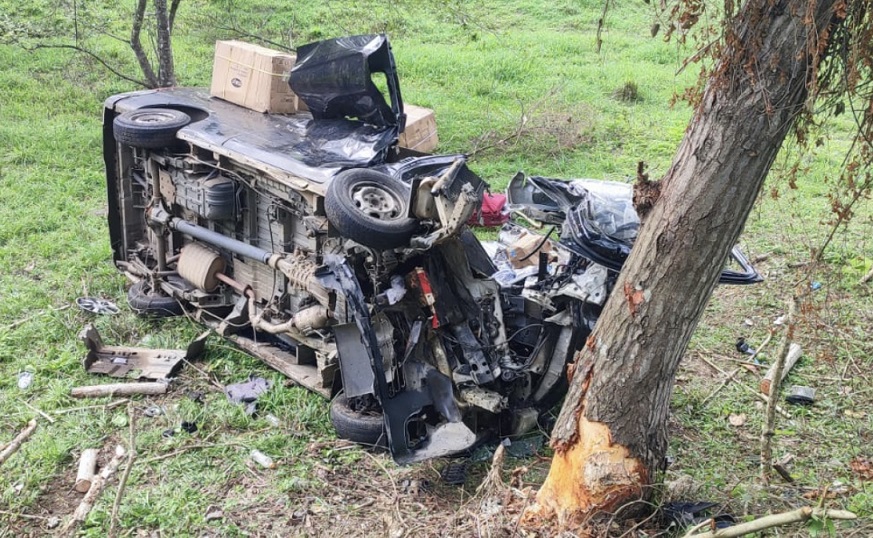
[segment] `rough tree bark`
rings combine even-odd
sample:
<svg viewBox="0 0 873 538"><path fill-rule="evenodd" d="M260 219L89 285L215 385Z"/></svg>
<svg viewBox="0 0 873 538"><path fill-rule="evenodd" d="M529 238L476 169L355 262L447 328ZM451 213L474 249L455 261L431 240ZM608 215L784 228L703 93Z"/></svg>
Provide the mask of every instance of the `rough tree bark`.
<svg viewBox="0 0 873 538"><path fill-rule="evenodd" d="M584 349L577 355L569 392L551 437L555 453L548 478L537 495L537 503L527 512L527 520L556 515L561 522L572 524L597 511L612 512L633 501L649 496L651 485L661 467L667 448L666 421L677 367L731 249L739 235L786 134L803 109L833 25L840 24L841 0L748 0L727 24L722 52L670 168L662 182L661 196L647 217L613 293Z"/></svg>

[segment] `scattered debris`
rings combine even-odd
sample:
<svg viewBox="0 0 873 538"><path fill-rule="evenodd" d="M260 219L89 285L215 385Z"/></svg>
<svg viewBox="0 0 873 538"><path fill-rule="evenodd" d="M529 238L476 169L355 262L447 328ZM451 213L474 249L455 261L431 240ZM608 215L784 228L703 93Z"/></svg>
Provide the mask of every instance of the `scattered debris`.
<svg viewBox="0 0 873 538"><path fill-rule="evenodd" d="M169 438L174 436L175 434L175 429L171 428L167 429L162 432L162 437L165 438Z"/></svg>
<svg viewBox="0 0 873 538"><path fill-rule="evenodd" d="M204 519L206 522L210 522L220 520L224 518L224 514L222 510L211 505L207 510Z"/></svg>
<svg viewBox="0 0 873 538"><path fill-rule="evenodd" d="M736 343L736 348L738 352L750 355L755 355L756 353L755 349L751 348L748 344L743 337L738 337Z"/></svg>
<svg viewBox="0 0 873 538"><path fill-rule="evenodd" d="M119 308L111 301L105 299L92 297L81 297L76 299L76 304L81 310L100 315L114 315L120 312Z"/></svg>
<svg viewBox="0 0 873 538"><path fill-rule="evenodd" d="M810 288L812 291L816 291L822 288L822 283L817 281L815 281L810 284Z"/></svg>
<svg viewBox="0 0 873 538"><path fill-rule="evenodd" d="M160 406L153 405L146 408L143 412L144 415L151 418L163 415L165 412L164 408Z"/></svg>
<svg viewBox="0 0 873 538"><path fill-rule="evenodd" d="M183 360L192 360L202 354L209 332L204 332L188 345L186 350L136 348L124 346L105 346L97 330L91 323L84 327L78 336L89 351L83 361L84 368L91 373L105 374L114 377L134 377L146 379L166 379L174 374Z"/></svg>
<svg viewBox="0 0 873 538"><path fill-rule="evenodd" d="M716 529L720 529L732 526L736 520L732 515L725 513L720 513L715 515L711 515L712 509L720 506L716 503L705 501L694 502L688 501L676 501L665 504L661 508L661 514L664 521L667 526L674 526L681 528L702 523L713 521Z"/></svg>
<svg viewBox="0 0 873 538"><path fill-rule="evenodd" d="M138 394L149 395L165 394L168 389L168 384L159 382L140 382L138 383L120 383L77 387L71 388L71 396L78 398L90 398L119 395L126 396Z"/></svg>
<svg viewBox="0 0 873 538"><path fill-rule="evenodd" d="M737 427L744 426L747 420L747 416L744 412L740 414L733 414L729 415L728 420L731 425Z"/></svg>
<svg viewBox="0 0 873 538"><path fill-rule="evenodd" d="M787 402L795 405L812 405L815 400L815 389L810 387L796 385L791 387L790 392L786 399Z"/></svg>
<svg viewBox="0 0 873 538"><path fill-rule="evenodd" d="M198 431L198 427L195 422L183 421L180 425L181 430L187 433L192 434Z"/></svg>
<svg viewBox="0 0 873 538"><path fill-rule="evenodd" d="M251 376L248 382L233 384L225 387L225 392L229 401L238 404L246 404L245 409L246 413L250 415L254 414L256 410L256 402L259 396L271 388L272 382L264 378Z"/></svg>
<svg viewBox="0 0 873 538"><path fill-rule="evenodd" d="M61 535L67 536L71 536L75 535L78 528L85 520L96 502L106 483L117 470L125 454L125 449L120 445L115 448L115 455L101 472L93 478L90 488L74 512L69 522L65 525L61 531Z"/></svg>
<svg viewBox="0 0 873 538"><path fill-rule="evenodd" d="M794 366L795 366L802 354L802 347L798 344L791 342L781 373L779 381L776 385L780 385ZM769 394L772 383L776 374L776 362L769 369L760 383L760 390L765 395Z"/></svg>
<svg viewBox="0 0 873 538"><path fill-rule="evenodd" d="M782 315L778 317L773 321L773 324L779 326L784 324L786 317L786 315Z"/></svg>
<svg viewBox="0 0 873 538"><path fill-rule="evenodd" d="M253 449L250 454L251 459L258 464L263 467L269 469L275 469L276 465L272 458L271 458L262 452L256 449Z"/></svg>
<svg viewBox="0 0 873 538"><path fill-rule="evenodd" d="M203 404L204 402L205 393L201 391L188 390L190 391L186 391L186 396L194 402L199 404Z"/></svg>
<svg viewBox="0 0 873 538"><path fill-rule="evenodd" d="M462 461L450 462L441 470L440 476L443 482L450 485L462 485L466 482L468 466L470 462L467 460L460 460Z"/></svg>
<svg viewBox="0 0 873 538"><path fill-rule="evenodd" d="M28 389L31 385L34 377L33 372L28 369L27 370L20 372L17 377L17 385L19 389L24 390Z"/></svg>
<svg viewBox="0 0 873 538"><path fill-rule="evenodd" d="M97 458L99 450L94 448L90 448L82 451L79 462L74 488L78 492L83 493L87 493L90 488L96 472L97 464Z"/></svg>
<svg viewBox="0 0 873 538"><path fill-rule="evenodd" d="M36 419L32 419L24 429L7 445L0 452L0 466L13 454L17 451L26 440L30 437L37 427L37 423Z"/></svg>
<svg viewBox="0 0 873 538"><path fill-rule="evenodd" d="M59 518L55 516L51 516L53 517L49 517L46 521L46 528L49 529L53 529L57 528L60 524L60 518Z"/></svg>
<svg viewBox="0 0 873 538"><path fill-rule="evenodd" d="M268 414L263 418L273 427L278 427L281 425L281 421L279 418L272 414Z"/></svg>
<svg viewBox="0 0 873 538"><path fill-rule="evenodd" d="M746 318L743 323L747 326L749 327L753 327L754 325L754 323L752 319Z"/></svg>

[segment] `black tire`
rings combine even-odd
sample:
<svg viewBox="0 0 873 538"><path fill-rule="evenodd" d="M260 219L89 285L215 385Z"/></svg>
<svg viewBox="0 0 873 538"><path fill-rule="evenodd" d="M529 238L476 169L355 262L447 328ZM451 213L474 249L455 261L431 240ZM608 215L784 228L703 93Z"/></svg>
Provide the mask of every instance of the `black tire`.
<svg viewBox="0 0 873 538"><path fill-rule="evenodd" d="M407 245L418 225L417 221L408 217L409 190L403 182L386 174L372 170L362 169L350 169L340 173L331 180L325 196L325 212L330 223L339 231L342 236L353 240L365 246L385 250Z"/></svg>
<svg viewBox="0 0 873 538"><path fill-rule="evenodd" d="M155 318L172 317L182 315L184 311L182 304L175 298L165 295L162 290L154 290L150 282L146 280L142 280L132 285L128 292L128 302L132 310L140 316L155 317Z"/></svg>
<svg viewBox="0 0 873 538"><path fill-rule="evenodd" d="M387 436L382 415L357 412L350 408L348 400L341 391L330 403L330 420L339 438L351 441L371 448L382 449L387 448Z"/></svg>
<svg viewBox="0 0 873 538"><path fill-rule="evenodd" d="M137 148L156 149L174 145L177 141L176 136L177 131L191 122L191 118L185 113L177 110L160 108L144 108L123 113L117 116L113 122L114 137L117 142Z"/></svg>

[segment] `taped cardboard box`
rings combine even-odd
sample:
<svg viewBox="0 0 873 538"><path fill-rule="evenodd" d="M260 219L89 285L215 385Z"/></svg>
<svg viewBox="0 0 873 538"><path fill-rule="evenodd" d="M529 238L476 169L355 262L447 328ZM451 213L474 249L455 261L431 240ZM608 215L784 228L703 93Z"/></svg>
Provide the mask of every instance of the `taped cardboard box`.
<svg viewBox="0 0 873 538"><path fill-rule="evenodd" d="M539 264L539 253L547 253L550 260L555 257L551 252L551 243L543 236L537 234L525 232L510 246L506 250L509 261L513 268L518 269Z"/></svg>
<svg viewBox="0 0 873 538"><path fill-rule="evenodd" d="M407 116L405 131L399 136L399 146L425 153L432 152L438 145L437 127L433 110L426 108L413 105L405 104L404 111Z"/></svg>
<svg viewBox="0 0 873 538"><path fill-rule="evenodd" d="M296 59L294 54L277 51L256 45L238 41L217 41L216 45L211 88L211 95L259 112L292 114L300 110L306 110L297 95L292 92L288 80Z"/></svg>

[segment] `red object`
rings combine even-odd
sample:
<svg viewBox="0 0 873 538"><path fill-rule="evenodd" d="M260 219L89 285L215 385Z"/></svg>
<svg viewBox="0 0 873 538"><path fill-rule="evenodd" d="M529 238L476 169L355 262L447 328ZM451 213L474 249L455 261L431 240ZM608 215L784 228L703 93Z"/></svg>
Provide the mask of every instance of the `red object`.
<svg viewBox="0 0 873 538"><path fill-rule="evenodd" d="M491 194L486 192L483 196L481 207L475 211L468 221L468 225L475 226L493 227L500 226L509 220L509 214L506 208L506 196L502 194Z"/></svg>

